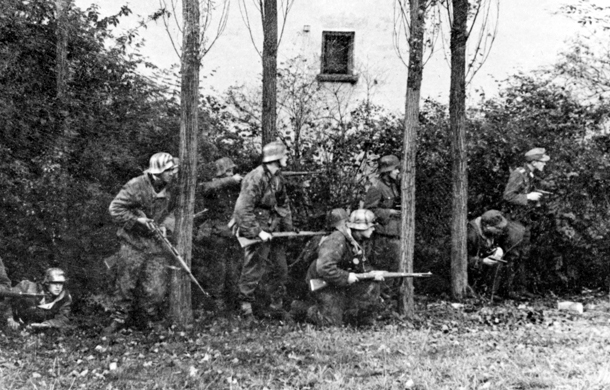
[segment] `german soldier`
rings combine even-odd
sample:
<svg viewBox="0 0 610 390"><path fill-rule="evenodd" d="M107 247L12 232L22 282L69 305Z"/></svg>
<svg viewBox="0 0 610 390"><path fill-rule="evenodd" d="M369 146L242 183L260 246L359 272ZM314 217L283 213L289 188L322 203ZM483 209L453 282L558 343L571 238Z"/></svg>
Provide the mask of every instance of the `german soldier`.
<svg viewBox="0 0 610 390"><path fill-rule="evenodd" d="M339 326L343 324L368 325L373 324L376 311L376 304L379 298L379 284L369 280L359 280L356 274L371 271L362 244L365 240L370 239L375 229L374 221L376 216L369 210L360 209L352 212L348 222L344 224L338 224L335 231L322 239L319 246L317 259L310 265L306 278L307 284L313 279L321 279L328 283L328 287L312 293L315 304L307 309L306 317L308 321L321 326ZM378 276L374 279L381 282L384 277Z"/></svg>
<svg viewBox="0 0 610 390"><path fill-rule="evenodd" d="M241 191L236 203L233 215L237 234L247 238L260 238L261 243L248 246L244 249L244 260L238 286L242 314L247 323L251 324L254 320L252 309L255 290L266 272L272 272L268 289L271 299L270 309L274 312L283 314L283 298L285 294L285 285L288 275L285 248L281 242L272 242L272 232L279 231L293 231L293 226L289 200L286 190L285 180L281 173L281 169L287 166L288 157L286 148L282 142L272 142L264 146L262 164L246 175L242 182Z"/></svg>
<svg viewBox="0 0 610 390"><path fill-rule="evenodd" d="M227 223L231 219L233 208L239 192L239 185L242 180L242 176L234 172L235 164L229 157L223 157L214 162L215 177L211 180L202 183L203 204L206 209L207 220L199 227L197 237L197 245L202 247L204 251L203 257L205 272L205 278L209 293L214 298L216 311L222 312L228 307L225 297L229 299L231 307L236 304L238 293L237 284L239 277L239 248Z"/></svg>
<svg viewBox="0 0 610 390"><path fill-rule="evenodd" d="M117 255L115 291L114 295L113 322L104 329L104 334L111 334L122 328L128 319L140 327L144 328L153 326L160 327L165 315L169 279L168 268L172 257L155 238L153 231L155 223L168 235L173 232L175 222L173 213L172 189L171 185L178 171L177 160L168 153L161 152L151 156L148 169L144 173L125 184L109 206L109 212L114 222L121 225L117 233L121 246Z"/></svg>
<svg viewBox="0 0 610 390"><path fill-rule="evenodd" d="M489 210L479 217L469 221L467 228L467 247L471 274L476 281L486 284L493 294L513 298L515 298L513 282L516 271L523 262L528 261L530 246L529 231L520 223L506 219L500 211L494 210Z"/></svg>
<svg viewBox="0 0 610 390"><path fill-rule="evenodd" d="M7 322L8 326L14 330L18 329L22 324L35 328L47 328L66 329L70 327L69 319L71 308L72 299L70 294L64 287L66 280L64 271L58 268L50 268L45 272L45 276L42 284L37 283L27 280L22 281L11 290L18 292L30 294L41 294L42 298L10 298L10 303L9 316Z"/></svg>

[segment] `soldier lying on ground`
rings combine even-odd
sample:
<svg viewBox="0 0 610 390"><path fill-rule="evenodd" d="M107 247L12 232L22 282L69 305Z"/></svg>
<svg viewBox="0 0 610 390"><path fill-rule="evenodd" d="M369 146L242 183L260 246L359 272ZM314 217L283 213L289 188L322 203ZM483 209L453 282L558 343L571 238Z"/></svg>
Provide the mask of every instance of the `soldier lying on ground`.
<svg viewBox="0 0 610 390"><path fill-rule="evenodd" d="M301 301L294 301L291 308L291 314L298 320L305 320L320 326L349 324L358 325L368 325L374 323L380 291L379 284L368 280L359 280L357 274L370 271L362 244L365 240L369 240L375 228L374 223L375 216L371 211L362 209L352 212L349 222L345 223L346 211L339 209L334 209L330 215L330 219L342 218L335 225L335 231L321 240L318 251L318 258L310 265L306 278L308 286L312 279L321 279L328 283L328 287L312 293L313 306ZM379 276L374 279L381 282L384 278Z"/></svg>
<svg viewBox="0 0 610 390"><path fill-rule="evenodd" d="M467 247L469 258L469 278L477 289L486 289L494 295L509 298L516 298L514 282L515 274L522 264L529 256L529 232L522 224L506 219L501 212L494 210L489 210L479 217L469 222L467 228ZM516 286L520 288L524 286Z"/></svg>
<svg viewBox="0 0 610 390"><path fill-rule="evenodd" d="M9 302L7 324L11 329L15 330L24 324L33 328L51 328L66 329L70 327L69 320L72 299L69 293L64 287L66 280L64 271L58 268L51 268L46 271L44 279L42 284L24 280L11 289L13 292L31 294L38 294L42 296L37 298L29 297L22 298L18 297L7 298Z"/></svg>

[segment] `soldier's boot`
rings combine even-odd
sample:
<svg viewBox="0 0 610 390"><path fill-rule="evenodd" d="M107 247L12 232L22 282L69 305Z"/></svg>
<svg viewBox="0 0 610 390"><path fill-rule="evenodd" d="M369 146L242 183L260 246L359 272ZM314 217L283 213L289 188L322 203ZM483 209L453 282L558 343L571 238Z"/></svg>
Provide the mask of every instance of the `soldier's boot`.
<svg viewBox="0 0 610 390"><path fill-rule="evenodd" d="M291 304L290 314L293 320L300 322L305 322L307 318L307 311L311 305L306 302L298 300L294 300Z"/></svg>
<svg viewBox="0 0 610 390"><path fill-rule="evenodd" d="M241 315L243 323L245 327L250 327L256 324L256 320L253 314L252 306L250 302L241 302Z"/></svg>

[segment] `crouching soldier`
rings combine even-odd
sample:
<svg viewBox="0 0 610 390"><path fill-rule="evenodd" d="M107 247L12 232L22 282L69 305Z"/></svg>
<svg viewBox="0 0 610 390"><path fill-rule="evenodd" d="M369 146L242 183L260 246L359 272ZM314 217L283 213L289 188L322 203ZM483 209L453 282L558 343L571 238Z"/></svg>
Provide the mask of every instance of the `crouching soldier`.
<svg viewBox="0 0 610 390"><path fill-rule="evenodd" d="M7 320L7 324L11 329L16 330L22 325L30 326L33 328L49 328L66 329L70 327L69 319L71 307L72 299L69 293L64 287L66 280L64 271L58 268L51 268L46 271L44 279L42 284L24 280L12 288L12 292L36 295L37 293L41 297L16 297L10 298L9 315Z"/></svg>
<svg viewBox="0 0 610 390"><path fill-rule="evenodd" d="M479 284L481 288L489 290L495 296L501 296L509 298L515 298L514 284L515 274L522 262L526 261L529 256L529 231L522 224L506 219L501 212L494 210L489 210L479 217L469 222L467 228L467 247L469 258L470 278L474 283Z"/></svg>
<svg viewBox="0 0 610 390"><path fill-rule="evenodd" d="M379 284L369 280L358 280L358 273L370 271L362 245L364 241L370 239L374 231L374 215L370 210L360 209L352 212L348 222L344 224L337 224L334 232L322 239L319 246L317 259L310 266L306 277L307 285L313 280L321 280L328 286L311 293L315 304L306 310L306 320L320 326L339 326L344 324L359 325L369 325L374 323L380 291ZM373 280L382 281L383 277L379 276Z"/></svg>

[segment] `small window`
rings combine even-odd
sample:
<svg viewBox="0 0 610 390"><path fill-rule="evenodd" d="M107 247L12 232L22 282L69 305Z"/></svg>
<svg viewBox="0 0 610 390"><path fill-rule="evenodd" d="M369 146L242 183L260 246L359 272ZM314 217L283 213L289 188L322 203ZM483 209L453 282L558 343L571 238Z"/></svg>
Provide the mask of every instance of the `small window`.
<svg viewBox="0 0 610 390"><path fill-rule="evenodd" d="M353 73L354 40L355 32L345 32L323 31L322 39L321 71L318 77L318 81L337 82L347 82L354 83L358 81L358 76Z"/></svg>

